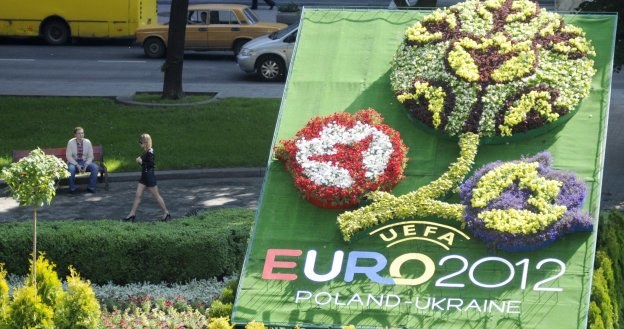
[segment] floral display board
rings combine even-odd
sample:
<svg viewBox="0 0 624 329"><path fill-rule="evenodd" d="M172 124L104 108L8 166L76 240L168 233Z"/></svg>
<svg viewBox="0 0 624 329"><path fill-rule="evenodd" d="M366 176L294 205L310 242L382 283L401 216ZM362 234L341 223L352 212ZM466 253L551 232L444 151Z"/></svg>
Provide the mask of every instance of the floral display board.
<svg viewBox="0 0 624 329"><path fill-rule="evenodd" d="M243 325L253 320L272 326L314 328L353 325L359 328L586 328L607 127L615 15L561 15L561 22L544 15L545 32L533 31L527 26L515 25L516 37L534 33L537 41L505 43L512 32L480 36L457 29L482 28L470 15L488 16L487 12L465 7L464 13L418 11L305 8L292 64L286 84L270 161L232 315L232 322ZM510 6L504 15L495 14L493 20L510 17L509 24L526 19L534 9L505 0L487 0L482 7L492 12ZM446 59L439 61L427 49L438 50L445 36L454 38L441 52ZM464 110L466 106L483 110L480 117ZM408 34L415 50L402 50ZM496 106L509 108L507 114L496 115ZM560 76L574 80L561 83ZM499 69L481 69L489 65ZM506 100L496 100L501 93Z"/></svg>

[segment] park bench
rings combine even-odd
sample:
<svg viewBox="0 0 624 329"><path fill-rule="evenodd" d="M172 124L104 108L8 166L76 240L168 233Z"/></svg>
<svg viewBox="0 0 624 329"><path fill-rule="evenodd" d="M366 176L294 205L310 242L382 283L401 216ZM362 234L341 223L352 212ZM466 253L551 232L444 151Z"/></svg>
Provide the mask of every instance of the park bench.
<svg viewBox="0 0 624 329"><path fill-rule="evenodd" d="M99 167L98 176L98 181L104 183L105 190L108 190L108 172L106 166L104 165L103 146L101 145L93 145L94 161ZM67 162L66 155L66 147L60 148L46 148L41 150L46 154L55 156L59 158L65 162ZM31 150L13 150L13 162L16 162L30 154ZM81 174L77 176L83 176L86 174Z"/></svg>

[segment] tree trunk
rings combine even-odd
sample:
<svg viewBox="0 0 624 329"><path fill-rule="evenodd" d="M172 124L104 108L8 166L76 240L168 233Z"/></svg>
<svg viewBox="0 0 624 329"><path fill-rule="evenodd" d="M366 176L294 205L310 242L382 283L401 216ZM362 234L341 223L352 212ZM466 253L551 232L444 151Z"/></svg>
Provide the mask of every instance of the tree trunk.
<svg viewBox="0 0 624 329"><path fill-rule="evenodd" d="M173 0L171 3L168 36L168 43L166 59L163 69L165 74L162 97L164 99L180 99L184 97L182 85L183 60L184 54L184 44L188 10L188 6L189 0Z"/></svg>

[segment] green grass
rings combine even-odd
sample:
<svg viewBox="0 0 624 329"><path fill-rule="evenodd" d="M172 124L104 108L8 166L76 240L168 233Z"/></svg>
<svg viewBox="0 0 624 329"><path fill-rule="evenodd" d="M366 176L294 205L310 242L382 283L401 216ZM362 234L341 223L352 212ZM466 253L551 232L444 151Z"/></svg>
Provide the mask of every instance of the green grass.
<svg viewBox="0 0 624 329"><path fill-rule="evenodd" d="M131 106L116 103L113 99L93 97L25 97L1 96L0 101L0 168L12 163L12 149L25 149L63 147L73 135L73 127L84 126L86 137L94 143L104 145L105 162L110 171L117 172L138 170L134 159L142 153L137 141L140 134L147 131L153 138L158 170L200 168L266 166L279 106L279 99L230 98L195 106L154 108Z"/></svg>

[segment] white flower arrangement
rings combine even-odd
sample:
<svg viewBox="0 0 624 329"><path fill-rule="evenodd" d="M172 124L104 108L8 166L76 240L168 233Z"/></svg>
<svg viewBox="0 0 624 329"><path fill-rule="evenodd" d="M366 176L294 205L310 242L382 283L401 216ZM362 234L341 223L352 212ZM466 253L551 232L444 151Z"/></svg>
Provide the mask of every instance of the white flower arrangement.
<svg viewBox="0 0 624 329"><path fill-rule="evenodd" d="M280 142L276 148L276 158L284 162L286 168L293 176L295 186L301 193L303 197L315 205L324 208L344 209L356 206L365 193L378 190L387 191L391 189L402 179L407 160L407 148L401 139L399 133L383 123L381 115L372 109L360 110L353 115L345 112L314 118L292 138Z"/></svg>
<svg viewBox="0 0 624 329"><path fill-rule="evenodd" d="M392 152L392 145L388 136L376 128L368 124L358 121L353 127L348 128L335 122L330 123L324 127L319 136L311 139L299 138L296 142L297 149L296 159L303 169L304 174L318 185L334 186L342 188L347 188L354 184L354 179L348 170L339 166L331 161L312 160L317 156L337 154L336 146L340 144L354 144L360 142L366 138L371 137L372 141L363 153L363 165L365 169L365 178L370 179L375 179L385 170Z"/></svg>

